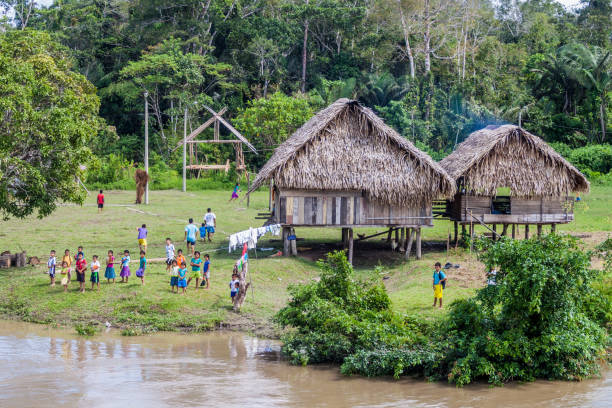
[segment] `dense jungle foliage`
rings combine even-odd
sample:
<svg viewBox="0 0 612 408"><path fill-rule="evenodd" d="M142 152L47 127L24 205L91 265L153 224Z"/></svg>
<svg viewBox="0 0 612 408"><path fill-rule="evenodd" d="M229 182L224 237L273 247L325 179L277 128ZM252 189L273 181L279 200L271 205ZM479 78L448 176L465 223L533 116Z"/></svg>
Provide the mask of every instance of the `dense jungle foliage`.
<svg viewBox="0 0 612 408"><path fill-rule="evenodd" d="M340 97L355 98L373 109L401 134L438 159L446 155L471 132L489 124L514 122L543 137L593 179L609 181L611 148L612 8L610 0L583 0L571 9L553 0L207 0L0 0L0 37L23 44L22 51L2 56L15 66L31 56L25 51L45 33L50 37L42 42L52 56L60 46L70 63L62 62L62 70L78 72L95 87L102 121L87 118L88 146L93 153L83 164L94 170L83 176L86 184L115 186L131 184L128 169L143 162L144 96L146 91L150 111L151 149L164 167L152 179L164 178L166 188L174 187L180 174L182 149L177 149L186 110L188 132L210 117L207 106L217 110L227 107L226 117L258 148L261 154L245 153L248 166L256 172L279 144L315 112ZM232 145L199 145L200 161L216 165L234 157ZM0 102L9 107L15 96L7 90L22 85L23 77L11 70L0 72L8 88L0 94ZM9 113L0 130L2 141L11 139L15 116ZM41 71L55 69L53 59L32 60ZM33 168L41 168L35 159L23 158ZM33 95L29 106L46 103ZM33 120L32 127L44 127ZM26 107L12 107L18 112ZM212 185L220 181L215 175Z"/></svg>
<svg viewBox="0 0 612 408"><path fill-rule="evenodd" d="M496 284L478 290L475 297L451 303L449 314L435 323L421 321L418 317L402 315L392 312L390 299L381 283L356 280L343 252L329 254L327 260L320 263L320 281L295 286L290 289L291 300L277 315L276 319L287 331L283 338L283 351L295 365L328 362L340 364L343 373L370 376L391 375L397 378L403 375L417 375L435 379L445 379L460 386L483 379L495 385L514 380L532 381L538 378L574 380L596 375L608 344L611 311L610 272L591 269L590 260L593 254L580 249L575 238L550 235L543 238L518 241L505 238L497 242L480 241L480 258L488 268L494 266L498 269Z"/></svg>

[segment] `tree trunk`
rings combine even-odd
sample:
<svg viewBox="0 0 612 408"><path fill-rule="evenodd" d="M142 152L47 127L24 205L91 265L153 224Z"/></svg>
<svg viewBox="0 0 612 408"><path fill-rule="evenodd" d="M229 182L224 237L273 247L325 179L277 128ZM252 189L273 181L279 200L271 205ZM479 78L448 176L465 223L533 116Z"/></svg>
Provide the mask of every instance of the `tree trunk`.
<svg viewBox="0 0 612 408"><path fill-rule="evenodd" d="M425 0L425 5L424 3L425 11L424 9L425 15L425 20L424 43L424 47L423 52L424 50L425 66L425 72L428 73L431 71L431 45L430 47L431 39L431 31L430 8L430 0Z"/></svg>
<svg viewBox="0 0 612 408"><path fill-rule="evenodd" d="M604 102L606 97L605 93L600 97L602 98L602 102L600 104L600 114L601 136L601 143L604 143L606 139L606 126L605 115L606 111L605 106L605 102Z"/></svg>
<svg viewBox="0 0 612 408"><path fill-rule="evenodd" d="M415 78L415 67L413 51L410 43L409 32L403 10L401 6L401 0L398 0L398 7L399 9L401 22L403 30L405 47L407 56L409 60L410 76L411 78Z"/></svg>
<svg viewBox="0 0 612 408"><path fill-rule="evenodd" d="M301 92L305 94L306 84L306 79L307 57L307 47L308 37L309 23L307 19L304 23L303 51L302 54L302 69L301 88ZM305 0L307 6L309 4L309 0Z"/></svg>

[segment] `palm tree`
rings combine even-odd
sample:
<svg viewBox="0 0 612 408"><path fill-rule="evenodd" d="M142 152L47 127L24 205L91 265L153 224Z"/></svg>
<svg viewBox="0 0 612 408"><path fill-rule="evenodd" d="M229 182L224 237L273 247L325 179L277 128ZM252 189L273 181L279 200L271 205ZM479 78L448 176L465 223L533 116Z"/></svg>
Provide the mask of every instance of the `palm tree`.
<svg viewBox="0 0 612 408"><path fill-rule="evenodd" d="M381 74L369 74L364 82L360 87L359 92L359 100L373 108L377 106L383 107L388 105L392 100L400 100L410 89L409 85L405 79L401 78L397 80L389 73Z"/></svg>
<svg viewBox="0 0 612 408"><path fill-rule="evenodd" d="M600 142L605 142L606 138L607 110L607 100L608 92L612 87L612 75L609 62L610 50L605 53L590 50L582 44L569 44L564 46L562 51L568 64L570 77L576 81L585 88L596 93L599 99L599 115L601 131L601 138Z"/></svg>

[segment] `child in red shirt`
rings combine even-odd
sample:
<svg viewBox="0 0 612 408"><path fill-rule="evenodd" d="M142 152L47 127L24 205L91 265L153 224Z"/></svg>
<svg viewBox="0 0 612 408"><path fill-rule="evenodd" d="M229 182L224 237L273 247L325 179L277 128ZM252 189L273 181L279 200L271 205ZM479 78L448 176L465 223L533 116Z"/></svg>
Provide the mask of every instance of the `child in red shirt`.
<svg viewBox="0 0 612 408"><path fill-rule="evenodd" d="M97 198L98 212L102 212L104 205L104 197L103 190L100 190L98 196L97 194Z"/></svg>

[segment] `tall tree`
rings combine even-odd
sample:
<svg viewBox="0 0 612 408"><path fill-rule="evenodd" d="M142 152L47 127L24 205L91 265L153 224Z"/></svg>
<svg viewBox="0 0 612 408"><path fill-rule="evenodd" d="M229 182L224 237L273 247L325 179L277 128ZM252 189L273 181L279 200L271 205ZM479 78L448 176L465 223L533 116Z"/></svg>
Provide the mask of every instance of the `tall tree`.
<svg viewBox="0 0 612 408"><path fill-rule="evenodd" d="M83 171L82 165L87 165L91 157L88 146L91 140L103 127L103 122L98 116L99 102L95 87L81 75L71 70L69 51L52 40L50 34L28 30L7 32L0 35L0 110L2 117L0 124L0 213L4 217L24 217L37 211L40 217L48 215L56 208L57 201L82 203L86 195L77 182L77 178L82 177Z"/></svg>

